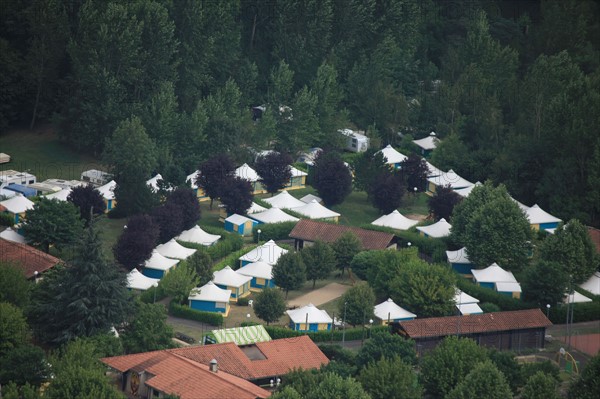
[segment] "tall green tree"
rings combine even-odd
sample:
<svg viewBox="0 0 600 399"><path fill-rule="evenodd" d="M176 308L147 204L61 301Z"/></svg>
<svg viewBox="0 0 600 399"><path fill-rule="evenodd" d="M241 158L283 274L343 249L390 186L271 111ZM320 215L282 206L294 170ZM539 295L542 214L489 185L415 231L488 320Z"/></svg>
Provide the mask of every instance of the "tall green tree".
<svg viewBox="0 0 600 399"><path fill-rule="evenodd" d="M355 190L368 192L371 184L375 182L375 179L387 170L388 166L382 153L374 148L369 148L368 150L360 154L353 159L352 165L354 173L353 183Z"/></svg>
<svg viewBox="0 0 600 399"><path fill-rule="evenodd" d="M374 207L378 209L383 214L387 214L398 208L401 204L406 190L406 186L401 174L394 171L386 170L378 176L376 178L371 184L368 191L368 196Z"/></svg>
<svg viewBox="0 0 600 399"><path fill-rule="evenodd" d="M270 107L274 109L278 116L278 123L282 122L281 116L288 116L286 115L281 115L280 107L291 105L294 85L294 72L286 62L282 59L277 66L273 66L269 75L268 88L268 99Z"/></svg>
<svg viewBox="0 0 600 399"><path fill-rule="evenodd" d="M326 206L332 206L342 203L351 192L352 188L352 177L351 173L342 160L340 156L337 152L329 151L320 151L316 158L310 176L313 186L323 200Z"/></svg>
<svg viewBox="0 0 600 399"><path fill-rule="evenodd" d="M336 267L336 257L335 252L331 246L326 243L317 240L312 246L307 247L302 250L301 255L306 268L307 279L313 281L313 290L317 280L327 278Z"/></svg>
<svg viewBox="0 0 600 399"><path fill-rule="evenodd" d="M525 269L521 278L521 282L523 289L523 299L529 302L536 303L541 309L548 304L552 306L562 302L562 300L569 289L569 276L563 265L555 261L549 261L541 260Z"/></svg>
<svg viewBox="0 0 600 399"><path fill-rule="evenodd" d="M351 377L345 378L332 373L326 373L317 386L314 386L304 397L308 399L334 399L338 398L357 399L369 399L370 397L361 385L361 384Z"/></svg>
<svg viewBox="0 0 600 399"><path fill-rule="evenodd" d="M143 214L133 216L128 219L126 227L118 238L116 243L113 248L114 257L117 262L129 270L143 266L144 261L150 258L153 250L156 246L158 242L159 232L159 227L150 216Z"/></svg>
<svg viewBox="0 0 600 399"><path fill-rule="evenodd" d="M365 325L374 316L373 311L375 303L375 295L371 287L367 284L359 284L346 291L338 304L338 310L339 314L343 314L346 321L354 326L359 325Z"/></svg>
<svg viewBox="0 0 600 399"><path fill-rule="evenodd" d="M67 202L43 198L34 205L33 209L26 212L26 221L23 226L24 234L27 242L33 245L41 247L45 252L49 252L50 245L52 245L61 250L75 243L80 235L82 228L82 223L80 219L78 210L71 203Z"/></svg>
<svg viewBox="0 0 600 399"><path fill-rule="evenodd" d="M186 262L182 262L182 264L171 270L162 278L159 284L166 294L171 297L178 303L184 303L187 299L192 289L198 286L200 278L192 267Z"/></svg>
<svg viewBox="0 0 600 399"><path fill-rule="evenodd" d="M27 384L38 387L50 377L50 372L44 351L39 347L28 344L11 349L0 356L0 364L2 364L2 368L0 368L0 384L5 387L10 381L20 386Z"/></svg>
<svg viewBox="0 0 600 399"><path fill-rule="evenodd" d="M29 327L21 309L7 302L0 302L0 355L25 344L29 337Z"/></svg>
<svg viewBox="0 0 600 399"><path fill-rule="evenodd" d="M123 322L130 310L129 293L126 286L126 275L114 264L105 260L97 227L92 223L84 233L80 244L69 267L61 268L46 276L33 292L30 316L36 334L42 341L55 344L62 343L78 337L84 337L106 332Z"/></svg>
<svg viewBox="0 0 600 399"><path fill-rule="evenodd" d="M260 319L265 321L268 326L270 322L277 321L284 313L286 309L286 304L284 296L280 289L273 288L265 288L256 296L253 308L256 314Z"/></svg>
<svg viewBox="0 0 600 399"><path fill-rule="evenodd" d="M317 104L316 108L320 134L317 138L317 143L321 146L327 148L335 148L341 145L342 136L336 131L342 127L345 122L346 116L340 111L341 103L343 96L342 86L339 81L337 72L335 66L324 61L319 67L313 80L310 85L310 89L317 99Z"/></svg>
<svg viewBox="0 0 600 399"><path fill-rule="evenodd" d="M337 266L342 272L342 276L346 268L350 267L351 262L355 255L361 251L362 245L359 239L351 232L345 232L331 245L335 253L336 260Z"/></svg>
<svg viewBox="0 0 600 399"><path fill-rule="evenodd" d="M476 399L484 396L495 399L509 399L513 397L509 386L504 376L489 360L478 364L465 376L464 380L460 381L457 385L446 397L450 399Z"/></svg>
<svg viewBox="0 0 600 399"><path fill-rule="evenodd" d="M306 282L306 267L300 254L298 253L288 252L280 257L277 262L273 267L273 279L276 285L285 291L286 295L285 296L287 300L288 291L298 289Z"/></svg>
<svg viewBox="0 0 600 399"><path fill-rule="evenodd" d="M287 151L294 153L311 146L319 140L319 122L317 117L318 111L318 99L315 94L306 85L295 93L290 106L290 110L284 107L280 111L280 121L278 135L278 147L282 151Z"/></svg>
<svg viewBox="0 0 600 399"><path fill-rule="evenodd" d="M578 378L573 382L571 384L569 388L568 395L569 399L591 399L596 395L592 392L597 392L600 387L600 355L596 355L590 360L585 368Z"/></svg>
<svg viewBox="0 0 600 399"><path fill-rule="evenodd" d="M120 334L124 348L127 353L138 353L171 348L175 346L172 340L173 334L173 330L166 322L167 318L167 314L163 305L159 304L147 304L137 300L135 307L135 312L133 316L126 326L124 331Z"/></svg>
<svg viewBox="0 0 600 399"><path fill-rule="evenodd" d="M397 357L383 358L374 363L371 363L361 370L358 380L369 395L374 399L383 399L396 397L410 399L418 399L422 398L423 390L419 384L415 373L410 366Z"/></svg>
<svg viewBox="0 0 600 399"><path fill-rule="evenodd" d="M213 263L212 259L210 255L207 251L198 249L191 257L189 257L186 261L190 267L194 270L197 276L199 277L198 286L202 286L209 282L213 278L212 269Z"/></svg>
<svg viewBox="0 0 600 399"><path fill-rule="evenodd" d="M0 261L0 302L7 302L24 309L29 303L32 286L26 277L22 269L16 265L10 262Z"/></svg>
<svg viewBox="0 0 600 399"><path fill-rule="evenodd" d="M66 200L74 204L79 210L80 218L85 221L85 225L88 225L92 215L98 215L103 214L106 208L103 198L99 191L95 187L88 183L87 185L74 187L69 194Z"/></svg>
<svg viewBox="0 0 600 399"><path fill-rule="evenodd" d="M385 358L400 358L405 364L414 364L416 361L416 355L414 342L405 339L398 335L393 335L386 332L379 332L373 334L372 338L366 341L359 351L356 359L357 365L361 368Z"/></svg>
<svg viewBox="0 0 600 399"><path fill-rule="evenodd" d="M260 182L267 191L272 194L287 186L292 176L290 164L293 162L291 158L287 153L271 152L263 156L259 156L255 163L255 169L260 177Z"/></svg>
<svg viewBox="0 0 600 399"><path fill-rule="evenodd" d="M539 371L528 379L521 394L521 398L526 399L559 399L558 389L556 380L550 376L540 371Z"/></svg>

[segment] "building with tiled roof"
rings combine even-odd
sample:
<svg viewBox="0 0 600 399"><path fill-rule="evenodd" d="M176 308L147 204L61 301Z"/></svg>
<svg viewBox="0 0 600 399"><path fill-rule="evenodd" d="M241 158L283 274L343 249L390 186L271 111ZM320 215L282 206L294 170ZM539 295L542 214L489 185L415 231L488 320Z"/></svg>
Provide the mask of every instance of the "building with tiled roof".
<svg viewBox="0 0 600 399"><path fill-rule="evenodd" d="M199 363L172 352L166 351L149 352L101 359L104 363L121 374L121 386L125 392L133 397L161 397L167 394L176 395L183 399L196 399L200 398L213 399L229 398L244 399L266 398L270 396L270 392L256 385L241 378L220 370L218 362L212 362Z"/></svg>
<svg viewBox="0 0 600 399"><path fill-rule="evenodd" d="M396 332L403 336L414 340L419 353L432 349L447 336L459 336L473 339L481 346L496 348L500 350L520 350L526 348L544 348L545 328L552 325L540 309L530 309L528 310L498 312L457 316L419 319L398 322L395 326Z"/></svg>
<svg viewBox="0 0 600 399"><path fill-rule="evenodd" d="M588 229L588 233L591 239L594 244L597 253L600 253L600 230L588 226L587 229Z"/></svg>
<svg viewBox="0 0 600 399"><path fill-rule="evenodd" d="M28 245L6 240L0 238L0 261L10 263L19 267L24 273L27 278L34 278L36 274L40 274L61 263L60 259L53 256Z"/></svg>
<svg viewBox="0 0 600 399"><path fill-rule="evenodd" d="M346 232L351 232L358 238L361 243L362 249L367 250L371 250L392 248L396 248L397 239L393 234L353 227L327 223L306 219L301 219L295 226L288 236L295 239L295 245L296 249L300 249L304 247L304 242L322 241L328 243L333 243Z"/></svg>

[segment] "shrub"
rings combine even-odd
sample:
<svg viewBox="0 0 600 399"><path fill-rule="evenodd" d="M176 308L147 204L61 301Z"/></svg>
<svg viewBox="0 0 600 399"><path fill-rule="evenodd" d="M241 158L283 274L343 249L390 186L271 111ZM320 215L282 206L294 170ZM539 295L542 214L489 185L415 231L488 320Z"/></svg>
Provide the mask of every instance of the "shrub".
<svg viewBox="0 0 600 399"><path fill-rule="evenodd" d="M598 320L598 315L600 315L600 302L589 302L585 303L580 303L572 304L573 308L573 322L582 322ZM567 305L561 305L552 307L549 313L549 319L556 324L561 324L565 323L566 319Z"/></svg>
<svg viewBox="0 0 600 399"><path fill-rule="evenodd" d="M271 337L272 339L289 338L305 335L307 335L315 342L338 342L342 341L343 335L343 330L324 331L304 333L305 332L300 332L287 328L275 326L265 326L265 328ZM369 333L368 328L364 329L360 327L358 328L350 328L346 329L345 340L360 340L368 337ZM386 332L390 329L386 326L373 326L371 329L371 334L384 331Z"/></svg>
<svg viewBox="0 0 600 399"><path fill-rule="evenodd" d="M407 231L400 231L385 227L370 225L367 224L359 226L364 229L384 232L394 234L400 238L399 246L405 247L409 241L412 246L418 247L420 252L429 256L432 258L432 262L443 263L447 261L445 252L449 247L447 239L431 238L420 236L417 232L409 230Z"/></svg>
<svg viewBox="0 0 600 399"><path fill-rule="evenodd" d="M248 296L240 298L238 298L237 303L238 306L248 306L249 300L252 299Z"/></svg>
<svg viewBox="0 0 600 399"><path fill-rule="evenodd" d="M258 242L258 229L262 230L261 231L260 237L261 241L289 239L289 235L292 229L293 229L297 222L284 222L280 223L262 224L257 228L253 229L253 238L254 242Z"/></svg>
<svg viewBox="0 0 600 399"><path fill-rule="evenodd" d="M217 263L213 265L213 271L217 271L223 269L224 267L229 266L235 270L239 268L239 258L252 250L257 246L252 246L243 248L232 253L225 257Z"/></svg>
<svg viewBox="0 0 600 399"><path fill-rule="evenodd" d="M206 323L210 324L214 326L221 326L223 323L223 317L221 313L199 311L194 309L192 309L187 306L176 304L173 300L169 306L169 313L173 316Z"/></svg>
<svg viewBox="0 0 600 399"><path fill-rule="evenodd" d="M236 251L242 248L244 243L242 237L237 234L225 232L224 230L210 227L202 227L202 229L208 233L213 234L221 235L221 239L211 246L205 246L200 244L182 241L178 241L178 243L185 247L207 252L211 257L214 260L220 259L230 254L231 252Z"/></svg>
<svg viewBox="0 0 600 399"><path fill-rule="evenodd" d="M547 375L552 376L556 381L560 381L560 371L558 367L554 364L549 361L542 361L544 362L527 363L521 364L521 373L523 381L527 381L530 377L534 375L540 371Z"/></svg>
<svg viewBox="0 0 600 399"><path fill-rule="evenodd" d="M14 225L14 217L7 213L0 213L0 226L9 226L9 227Z"/></svg>
<svg viewBox="0 0 600 399"><path fill-rule="evenodd" d="M157 287L151 287L139 295L140 300L145 303L154 303L155 301L159 301L167 297L167 293L163 290L162 284ZM156 297L154 294L156 290Z"/></svg>
<svg viewBox="0 0 600 399"><path fill-rule="evenodd" d="M508 311L529 309L538 307L534 304L530 304L497 292L495 290L488 288L479 286L466 279L462 278L457 281L458 288L468 294L477 298L483 303L488 302L496 305L503 311Z"/></svg>
<svg viewBox="0 0 600 399"><path fill-rule="evenodd" d="M493 303L488 302L484 302L479 304L480 308L486 313L498 312L501 311L500 307L497 305Z"/></svg>

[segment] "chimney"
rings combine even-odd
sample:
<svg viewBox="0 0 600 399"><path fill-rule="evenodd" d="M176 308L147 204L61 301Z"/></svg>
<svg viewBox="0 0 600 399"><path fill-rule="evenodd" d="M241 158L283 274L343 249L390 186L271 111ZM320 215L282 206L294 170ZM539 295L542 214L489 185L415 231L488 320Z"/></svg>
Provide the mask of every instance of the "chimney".
<svg viewBox="0 0 600 399"><path fill-rule="evenodd" d="M209 370L214 373L217 373L218 371L218 363L216 359L212 359L209 364Z"/></svg>

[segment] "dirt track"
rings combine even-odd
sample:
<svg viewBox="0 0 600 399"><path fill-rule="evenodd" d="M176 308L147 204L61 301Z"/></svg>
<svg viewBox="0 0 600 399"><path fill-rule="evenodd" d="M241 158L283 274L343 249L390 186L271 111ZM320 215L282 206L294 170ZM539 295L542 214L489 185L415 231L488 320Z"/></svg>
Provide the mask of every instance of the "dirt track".
<svg viewBox="0 0 600 399"><path fill-rule="evenodd" d="M288 302L288 307L291 308L299 307L307 305L311 303L316 306L329 302L343 295L351 286L336 283L332 283L325 286Z"/></svg>

